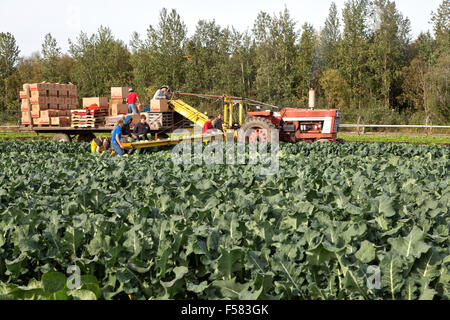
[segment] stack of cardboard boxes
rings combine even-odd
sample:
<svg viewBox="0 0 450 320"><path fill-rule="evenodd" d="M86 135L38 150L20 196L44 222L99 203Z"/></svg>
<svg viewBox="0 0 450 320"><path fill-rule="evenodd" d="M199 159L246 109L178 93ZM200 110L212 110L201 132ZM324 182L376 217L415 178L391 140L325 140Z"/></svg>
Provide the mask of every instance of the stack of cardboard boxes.
<svg viewBox="0 0 450 320"><path fill-rule="evenodd" d="M78 104L77 93L77 87L72 84L44 83L37 83L33 84L23 84L23 91L20 91L20 97L22 100L21 108L22 114L22 125L30 125L32 120L33 125L70 126L70 110L76 109Z"/></svg>
<svg viewBox="0 0 450 320"><path fill-rule="evenodd" d="M71 126L74 128L90 128L101 127L105 125L105 119L108 115L108 98L104 97L92 97L90 98L83 98L83 109L71 110Z"/></svg>
<svg viewBox="0 0 450 320"><path fill-rule="evenodd" d="M128 105L126 101L126 98L129 92L130 88L124 87L112 87L111 90L111 99L109 103L109 115L112 116L127 115L128 113Z"/></svg>

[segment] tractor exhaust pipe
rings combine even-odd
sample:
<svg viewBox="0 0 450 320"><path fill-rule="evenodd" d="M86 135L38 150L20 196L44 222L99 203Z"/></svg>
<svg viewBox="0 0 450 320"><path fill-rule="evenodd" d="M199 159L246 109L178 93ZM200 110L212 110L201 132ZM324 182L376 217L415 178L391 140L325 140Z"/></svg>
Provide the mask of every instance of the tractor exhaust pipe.
<svg viewBox="0 0 450 320"><path fill-rule="evenodd" d="M316 109L315 108L315 90L311 88L309 90L309 108L312 110Z"/></svg>

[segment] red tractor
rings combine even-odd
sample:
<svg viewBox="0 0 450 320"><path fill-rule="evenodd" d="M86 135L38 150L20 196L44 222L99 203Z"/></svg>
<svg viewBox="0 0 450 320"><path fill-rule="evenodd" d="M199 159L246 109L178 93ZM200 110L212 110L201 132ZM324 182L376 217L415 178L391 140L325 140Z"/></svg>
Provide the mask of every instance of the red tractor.
<svg viewBox="0 0 450 320"><path fill-rule="evenodd" d="M294 142L305 141L311 142L318 141L336 141L340 119L342 114L340 110L330 109L309 109L285 108L278 112L266 111L247 112L252 117L244 122L241 127L241 133L246 132L246 142L266 142L270 141L273 130L277 130L279 134L279 141L296 143Z"/></svg>
<svg viewBox="0 0 450 320"><path fill-rule="evenodd" d="M332 109L315 109L315 94L313 89L311 89L309 99L309 109L287 108L281 108L258 101L239 97L222 96L176 92L175 96L190 96L216 99L216 101L222 101L224 108L224 122L223 129L226 131L239 129L238 134L238 140L246 142L267 142L271 141L272 133L278 137L279 141L295 143L301 141L313 142L318 141L336 141L340 119L342 114L340 110ZM172 100L172 104L176 111L187 117L192 121L202 125L209 118L180 100ZM255 106L260 109L265 108L269 109L263 111L247 111L247 118L244 122L244 103ZM235 114L236 109L235 106L239 106L237 116ZM272 110L277 108L277 112Z"/></svg>

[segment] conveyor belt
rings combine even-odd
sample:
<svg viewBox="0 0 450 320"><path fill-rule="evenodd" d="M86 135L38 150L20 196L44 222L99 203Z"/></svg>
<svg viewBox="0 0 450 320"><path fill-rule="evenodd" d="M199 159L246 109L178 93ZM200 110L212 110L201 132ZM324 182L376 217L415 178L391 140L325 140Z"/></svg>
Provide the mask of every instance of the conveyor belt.
<svg viewBox="0 0 450 320"><path fill-rule="evenodd" d="M208 116L200 112L183 101L181 100L171 100L170 103L174 111L180 114L194 123L203 128L204 124L208 121Z"/></svg>

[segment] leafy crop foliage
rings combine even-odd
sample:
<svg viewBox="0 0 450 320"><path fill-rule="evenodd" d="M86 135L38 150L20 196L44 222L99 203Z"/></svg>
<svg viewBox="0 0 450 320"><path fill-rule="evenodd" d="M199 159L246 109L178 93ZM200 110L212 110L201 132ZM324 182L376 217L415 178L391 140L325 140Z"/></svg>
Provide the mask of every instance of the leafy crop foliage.
<svg viewBox="0 0 450 320"><path fill-rule="evenodd" d="M288 144L280 146L280 169L274 176L260 176L260 166L196 165L173 166L170 150L122 158L89 154L89 144L59 144L52 142L0 142L0 297L7 299L129 299L136 299L449 299L449 207L450 203L449 148L445 146L334 144ZM69 268L75 265L82 271L80 285L74 289L68 289ZM373 270L379 270L379 284L375 280Z"/></svg>

